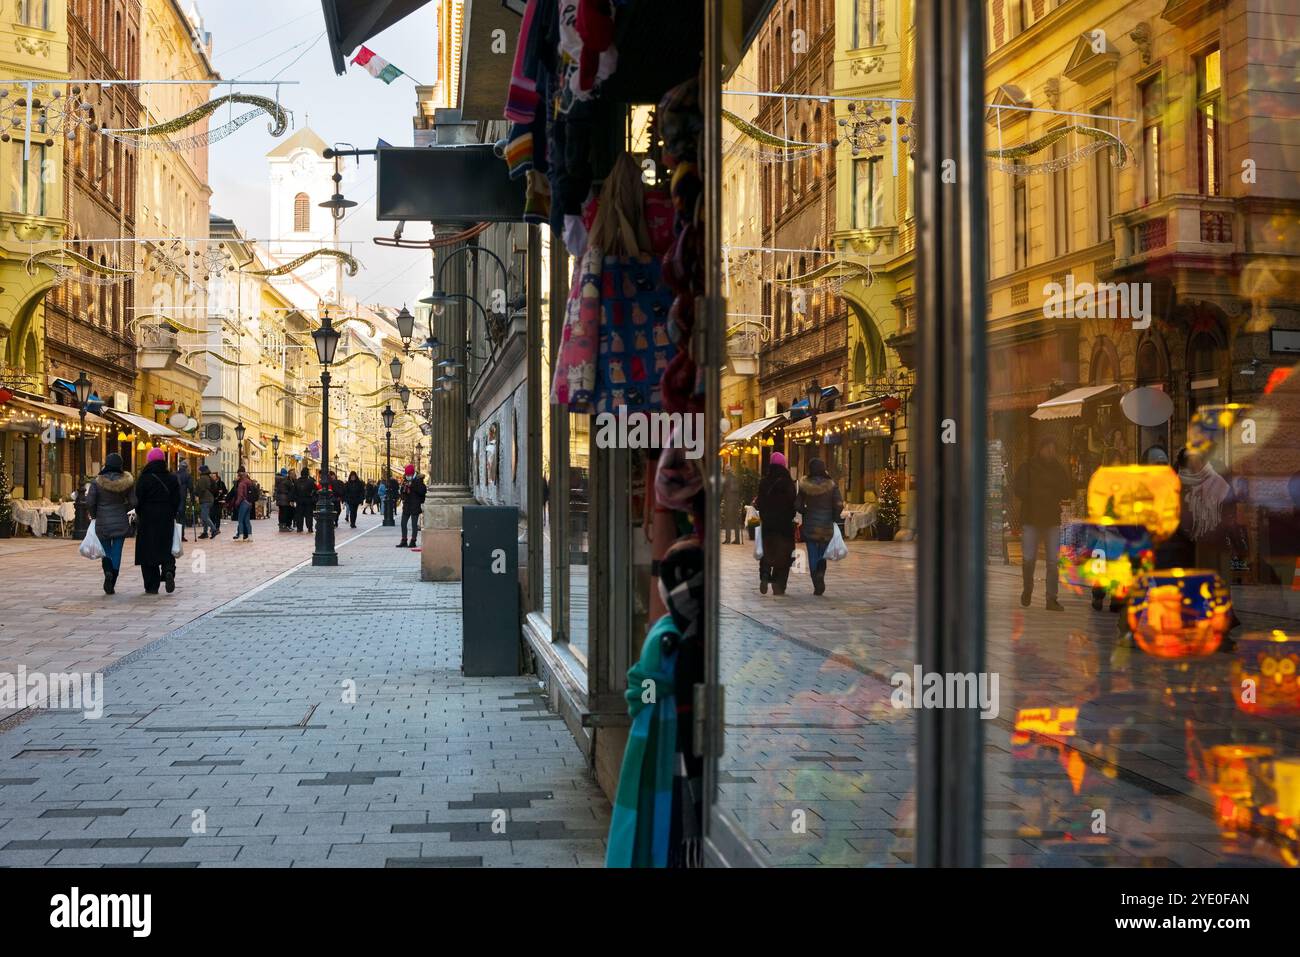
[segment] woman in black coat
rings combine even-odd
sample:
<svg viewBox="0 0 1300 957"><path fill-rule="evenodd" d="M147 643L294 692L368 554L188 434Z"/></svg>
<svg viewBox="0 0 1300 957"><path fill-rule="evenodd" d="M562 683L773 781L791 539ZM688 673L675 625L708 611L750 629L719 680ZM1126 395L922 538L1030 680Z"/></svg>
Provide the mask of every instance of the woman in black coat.
<svg viewBox="0 0 1300 957"><path fill-rule="evenodd" d="M787 467L784 455L778 452L773 454L761 481L754 504L759 512L763 555L760 561L760 592L766 594L770 583L775 595L784 595L787 583L794 549L794 523L797 489Z"/></svg>
<svg viewBox="0 0 1300 957"><path fill-rule="evenodd" d="M347 504L349 526L355 529L358 510L366 495L366 488L356 472L351 471L342 492L343 501Z"/></svg>
<svg viewBox="0 0 1300 957"><path fill-rule="evenodd" d="M161 449L153 449L148 453L146 466L141 473L136 484L136 503L137 529L135 551L135 564L141 567L146 594L157 594L160 582L164 583L169 594L175 590L175 559L172 554L175 516L180 505L181 495L178 479L167 468L165 454Z"/></svg>

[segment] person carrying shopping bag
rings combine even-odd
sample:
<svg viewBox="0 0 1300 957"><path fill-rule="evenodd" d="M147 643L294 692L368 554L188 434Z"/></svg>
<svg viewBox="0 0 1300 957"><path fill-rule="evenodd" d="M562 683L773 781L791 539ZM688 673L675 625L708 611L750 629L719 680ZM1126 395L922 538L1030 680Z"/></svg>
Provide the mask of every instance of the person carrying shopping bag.
<svg viewBox="0 0 1300 957"><path fill-rule="evenodd" d="M785 456L779 452L774 452L763 475L754 504L759 513L760 525L757 535L761 537L760 580L760 593L766 594L770 584L775 596L785 595L794 549L794 524L797 489L788 469Z"/></svg>
<svg viewBox="0 0 1300 957"><path fill-rule="evenodd" d="M104 577L103 588L106 594L114 594L116 581L119 575L124 542L129 529L128 512L136 508L134 477L124 469L122 455L111 452L106 458L104 467L90 485L86 500L86 509L103 552L101 560Z"/></svg>
<svg viewBox="0 0 1300 957"><path fill-rule="evenodd" d="M837 520L844 507L843 497L836 483L830 478L824 461L815 457L809 463L809 473L799 481L796 509L803 517L802 536L806 544L809 570L814 584L814 595L824 595L827 551L835 536Z"/></svg>
<svg viewBox="0 0 1300 957"><path fill-rule="evenodd" d="M137 524L135 551L135 565L140 566L146 594L157 594L161 583L165 583L167 593L175 591L176 560L173 550L177 524L175 518L182 499L177 477L168 470L165 451L154 447L147 454L146 465L135 488Z"/></svg>

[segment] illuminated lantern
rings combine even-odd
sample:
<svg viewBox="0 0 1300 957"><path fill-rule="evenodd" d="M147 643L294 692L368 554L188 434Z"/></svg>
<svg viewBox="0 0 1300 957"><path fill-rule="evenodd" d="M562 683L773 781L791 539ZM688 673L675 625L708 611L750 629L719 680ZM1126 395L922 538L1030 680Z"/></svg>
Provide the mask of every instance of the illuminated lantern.
<svg viewBox="0 0 1300 957"><path fill-rule="evenodd" d="M1232 605L1229 591L1217 574L1211 571L1175 568L1150 572L1140 576L1134 586L1128 609L1129 626L1139 647L1148 654L1162 658L1200 657L1214 653L1229 629Z"/></svg>
<svg viewBox="0 0 1300 957"><path fill-rule="evenodd" d="M1136 576L1154 569L1154 552L1150 534L1144 526L1114 524L1105 521L1070 523L1063 531L1058 557L1058 564L1068 583L1078 589L1103 588L1108 596L1115 598L1126 597Z"/></svg>
<svg viewBox="0 0 1300 957"><path fill-rule="evenodd" d="M1300 641L1289 637L1285 632L1276 629L1270 633L1248 633L1239 639L1232 667L1234 699L1239 710L1251 715L1274 716L1300 712Z"/></svg>
<svg viewBox="0 0 1300 957"><path fill-rule="evenodd" d="M1154 542L1163 541L1177 530L1180 513L1180 482L1176 472L1167 465L1150 466L1110 466L1097 469L1089 481L1087 497L1089 519L1094 522L1109 521L1117 525L1138 525L1147 527Z"/></svg>
<svg viewBox="0 0 1300 957"><path fill-rule="evenodd" d="M1252 797L1255 780L1263 777L1261 764L1273 755L1273 749L1265 746L1225 744L1211 747L1205 750L1204 757L1207 784L1216 798L1216 812L1220 827L1230 833L1247 828L1251 822Z"/></svg>

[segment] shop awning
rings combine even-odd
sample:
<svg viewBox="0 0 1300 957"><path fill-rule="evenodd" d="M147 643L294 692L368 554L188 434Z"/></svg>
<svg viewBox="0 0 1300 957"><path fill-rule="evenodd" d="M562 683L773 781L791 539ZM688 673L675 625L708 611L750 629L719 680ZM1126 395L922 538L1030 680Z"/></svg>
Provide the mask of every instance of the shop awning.
<svg viewBox="0 0 1300 957"><path fill-rule="evenodd" d="M1085 402L1118 389L1117 384L1109 384L1081 387L1039 403L1036 410L1031 414L1031 418L1041 421L1081 417Z"/></svg>
<svg viewBox="0 0 1300 957"><path fill-rule="evenodd" d="M51 418L72 423L80 423L79 409L36 400L14 396L4 405L16 411L22 410L37 417ZM92 412L86 412L86 425L102 426L110 424L106 419Z"/></svg>
<svg viewBox="0 0 1300 957"><path fill-rule="evenodd" d="M775 426L786 421L786 416L782 414L776 416L761 418L741 426L724 437L722 445L743 443L756 437Z"/></svg>
<svg viewBox="0 0 1300 957"><path fill-rule="evenodd" d="M338 75L343 75L347 70L346 58L363 43L427 4L431 0L322 0L322 9L334 67Z"/></svg>
<svg viewBox="0 0 1300 957"><path fill-rule="evenodd" d="M180 433L163 424L137 414L113 409L105 409L105 415L110 419L135 430L151 438L172 441L183 438Z"/></svg>
<svg viewBox="0 0 1300 957"><path fill-rule="evenodd" d="M192 454L205 456L213 454L218 450L216 448L207 444L186 438L181 438L173 440L176 445Z"/></svg>

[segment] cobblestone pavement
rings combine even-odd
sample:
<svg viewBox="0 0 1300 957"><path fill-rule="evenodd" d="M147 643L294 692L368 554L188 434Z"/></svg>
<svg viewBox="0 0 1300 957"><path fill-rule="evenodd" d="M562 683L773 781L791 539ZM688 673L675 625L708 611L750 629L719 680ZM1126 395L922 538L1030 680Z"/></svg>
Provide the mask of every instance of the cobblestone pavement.
<svg viewBox="0 0 1300 957"><path fill-rule="evenodd" d="M115 596L103 594L100 564L79 557L76 541L27 537L0 541L0 635L0 673L14 673L19 665L40 672L98 672L141 647L310 558L314 546L311 534L278 533L274 519L256 521L250 543L233 542L234 522L225 522L217 540L194 541L192 533L177 567L177 591L170 595L145 596L139 570L134 565L134 540L125 543L121 573ZM345 526L338 529L338 541L345 542L354 532ZM378 516L362 516L363 521L378 523ZM0 721L14 710L0 709Z"/></svg>
<svg viewBox="0 0 1300 957"><path fill-rule="evenodd" d="M1020 567L990 566L988 584L987 667L999 676L999 714L985 724L985 860L994 865L1212 865L1233 862L1276 863L1274 845L1222 833L1215 821L1216 794L1199 782L1203 750L1220 743L1294 743L1294 722L1245 717L1232 706L1229 653L1190 663L1162 663L1117 642L1116 618L1061 586L1062 613L1046 611L1041 563L1034 606L1020 608ZM911 860L914 819L914 712L892 708L890 676L914 667L914 545L855 541L848 559L830 566L826 596L814 597L807 574L793 573L787 596L760 595L751 545L723 545L721 669L726 690L726 744L718 796L769 864L898 865ZM1300 594L1274 589L1237 589L1244 630L1282 627L1294 634L1300 614ZM1077 727L1059 735L1012 741L1021 708L1079 708Z"/></svg>
<svg viewBox="0 0 1300 957"><path fill-rule="evenodd" d="M420 583L418 554L393 549L393 530L371 527L355 538L341 533L340 568L303 567L174 631L111 669L105 679L106 714L97 721L69 711L43 712L0 735L0 865L265 866L592 866L602 864L609 809L563 722L549 713L532 678L462 678L459 585Z"/></svg>

